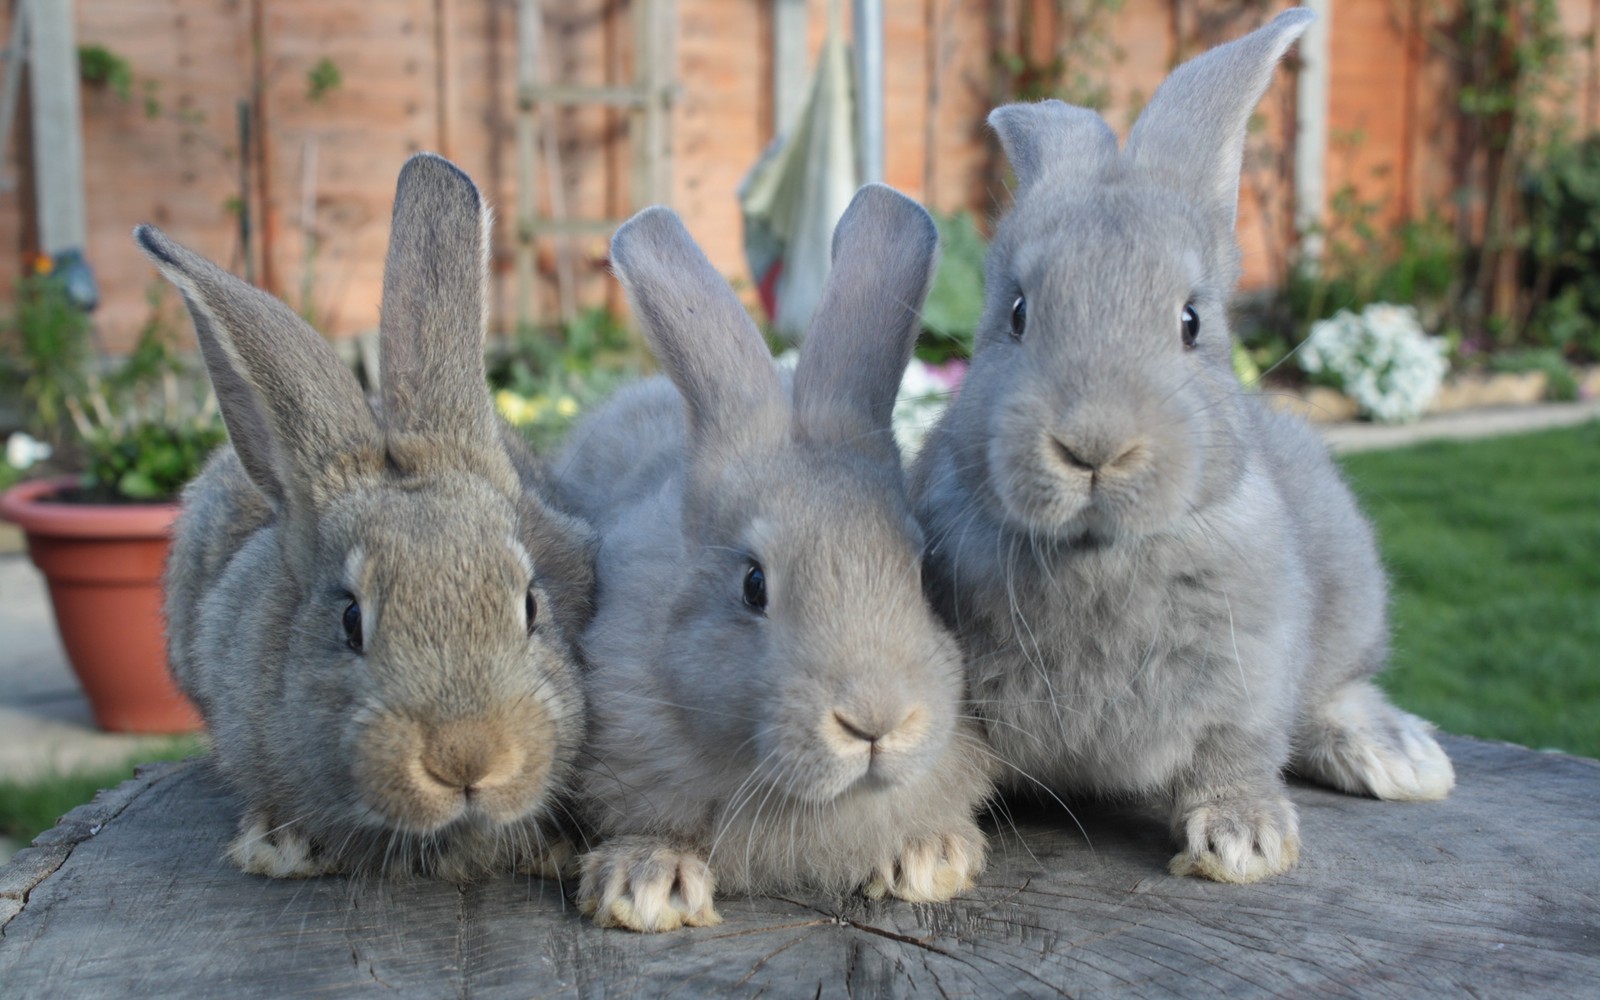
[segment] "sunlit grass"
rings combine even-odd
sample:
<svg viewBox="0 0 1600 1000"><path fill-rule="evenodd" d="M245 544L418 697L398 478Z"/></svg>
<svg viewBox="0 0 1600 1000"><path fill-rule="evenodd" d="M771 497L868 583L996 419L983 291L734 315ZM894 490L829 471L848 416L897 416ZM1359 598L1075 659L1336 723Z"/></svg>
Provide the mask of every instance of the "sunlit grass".
<svg viewBox="0 0 1600 1000"><path fill-rule="evenodd" d="M1342 461L1377 530L1392 582L1394 633L1391 667L1381 680L1398 703L1451 731L1600 757L1600 422L1574 428L1480 441L1432 443L1402 450L1351 455Z"/></svg>

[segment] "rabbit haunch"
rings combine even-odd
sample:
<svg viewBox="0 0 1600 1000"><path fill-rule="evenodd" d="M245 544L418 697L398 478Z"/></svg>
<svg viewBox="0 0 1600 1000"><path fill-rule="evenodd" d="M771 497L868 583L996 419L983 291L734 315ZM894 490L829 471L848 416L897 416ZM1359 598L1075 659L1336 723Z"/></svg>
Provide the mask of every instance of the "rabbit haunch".
<svg viewBox="0 0 1600 1000"><path fill-rule="evenodd" d="M1172 870L1231 881L1253 881L1292 866L1298 854L1298 820L1282 784L1285 766L1352 793L1419 800L1444 796L1453 784L1453 770L1424 722L1389 705L1370 681L1386 657L1385 583L1371 531L1323 447L1308 428L1244 393L1233 375L1225 307L1239 271L1234 223L1245 127L1280 57L1313 17L1300 9L1178 68L1142 112L1124 149L1097 114L1052 101L999 108L991 117L1018 177L1014 205L996 233L987 266L987 299L972 366L960 394L919 455L911 487L927 537L927 592L964 643L972 702L1014 788L1149 796L1166 803L1181 850Z"/></svg>
<svg viewBox="0 0 1600 1000"><path fill-rule="evenodd" d="M604 924L651 931L718 922L713 890L772 891L795 886L933 901L960 892L983 867L984 842L972 816L989 788L986 753L972 724L959 716L963 672L955 643L930 610L919 586L921 536L911 512L889 419L896 388L910 354L936 251L936 234L926 212L885 187L860 191L834 234L834 266L790 386L781 381L759 333L732 292L669 211L648 209L617 232L613 263L667 377L633 387L579 424L558 463L562 501L601 530L596 616L583 637L591 728L579 774L580 802L603 839L581 862L580 906Z"/></svg>
<svg viewBox="0 0 1600 1000"><path fill-rule="evenodd" d="M278 300L249 286L146 226L135 232L140 246L186 297L231 440L186 492L168 570L169 643L174 677L200 708L212 737L214 765L245 802L246 812L229 854L244 870L283 878L339 871L413 872L455 878L548 866L553 845L542 823L568 780L583 728L571 643L589 617L593 543L586 527L539 499L540 468L494 414L483 373L484 297L488 217L477 190L461 171L435 156L408 160L398 182L380 334L384 371L380 404L373 406L327 343Z"/></svg>

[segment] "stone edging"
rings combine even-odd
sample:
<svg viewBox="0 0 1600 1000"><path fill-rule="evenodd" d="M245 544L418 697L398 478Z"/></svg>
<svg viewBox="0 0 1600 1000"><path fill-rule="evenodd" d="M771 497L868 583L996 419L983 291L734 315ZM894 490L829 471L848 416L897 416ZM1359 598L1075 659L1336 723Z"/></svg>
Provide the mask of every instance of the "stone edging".
<svg viewBox="0 0 1600 1000"><path fill-rule="evenodd" d="M1544 402L1548 379L1547 373L1535 371L1524 373L1490 373L1466 372L1450 376L1427 411L1427 416L1473 409L1529 405ZM1264 391L1273 406L1297 414L1313 423L1338 423L1355 420L1358 408L1354 401L1335 390L1320 386L1309 386L1299 390L1277 388ZM1580 399L1600 398L1600 365L1578 371Z"/></svg>

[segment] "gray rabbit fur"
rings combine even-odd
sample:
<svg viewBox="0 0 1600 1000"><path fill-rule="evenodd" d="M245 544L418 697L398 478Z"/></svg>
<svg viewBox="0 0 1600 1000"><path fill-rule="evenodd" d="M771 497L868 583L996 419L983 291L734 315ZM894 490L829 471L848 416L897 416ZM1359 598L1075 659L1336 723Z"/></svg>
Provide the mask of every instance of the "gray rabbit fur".
<svg viewBox="0 0 1600 1000"><path fill-rule="evenodd" d="M574 664L575 640L590 615L595 540L587 527L539 499L538 466L496 416L483 379L489 213L472 181L445 160L424 153L408 160L399 177L381 308L382 398L373 405L328 343L284 305L144 225L134 232L139 246L184 294L231 439L185 492L167 573L167 614L172 673L206 719L215 765L246 806L229 857L246 872L278 877L374 871L456 878L551 867L556 847L542 823L569 778L582 736L583 699Z"/></svg>
<svg viewBox="0 0 1600 1000"><path fill-rule="evenodd" d="M1054 101L1001 107L990 117L1018 178L1014 206L998 229L987 263L987 300L970 373L914 465L911 491L927 536L928 594L964 643L973 706L1007 767L1000 780L1009 788L1152 799L1166 807L1181 850L1171 870L1226 881L1253 881L1290 868L1298 856L1298 824L1281 776L1285 768L1347 792L1397 800L1442 798L1453 785L1453 769L1423 721L1391 706L1369 679L1387 658L1386 587L1371 530L1315 433L1243 392L1232 372L1226 305L1240 271L1234 219L1247 122L1279 59L1313 17L1292 9L1260 30L1181 65L1156 93L1119 154L1116 137L1095 113Z"/></svg>
<svg viewBox="0 0 1600 1000"><path fill-rule="evenodd" d="M991 786L987 755L974 723L959 716L963 673L955 642L930 610L920 586L921 534L912 514L889 418L937 253L937 234L926 212L888 187L863 187L836 227L832 271L789 387L747 312L668 209L647 209L617 231L612 264L667 376L630 388L580 424L556 464L562 500L599 530L597 610L583 638L591 729L579 775L579 800L601 842L581 859L580 907L602 924L649 931L718 923L714 891L773 892L795 887L938 901L965 889L983 866L986 844L973 816Z"/></svg>

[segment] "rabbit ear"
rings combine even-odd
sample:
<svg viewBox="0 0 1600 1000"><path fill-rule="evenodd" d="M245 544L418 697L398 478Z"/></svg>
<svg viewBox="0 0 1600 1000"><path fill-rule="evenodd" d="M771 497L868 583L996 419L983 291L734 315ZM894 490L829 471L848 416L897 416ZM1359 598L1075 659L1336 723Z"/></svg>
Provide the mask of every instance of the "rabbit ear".
<svg viewBox="0 0 1600 1000"><path fill-rule="evenodd" d="M1021 188L1026 188L1044 175L1071 180L1090 177L1117 156L1117 138L1097 112L1053 99L1036 103L1018 103L999 107L989 114L988 123L997 133Z"/></svg>
<svg viewBox="0 0 1600 1000"><path fill-rule="evenodd" d="M383 452L382 436L355 378L326 341L278 299L254 287L168 239L160 230L145 224L134 231L136 242L162 273L182 292L196 327L199 343L234 447L252 481L277 508L292 499L314 503L321 494L317 485L328 477L359 469L364 458L381 467Z"/></svg>
<svg viewBox="0 0 1600 1000"><path fill-rule="evenodd" d="M439 156L423 153L409 158L398 177L384 279L380 328L380 377L384 419L391 431L420 434L474 449L498 446L498 423L485 382L484 343L486 328L490 214L476 186L463 171Z"/></svg>
<svg viewBox="0 0 1600 1000"><path fill-rule="evenodd" d="M787 410L770 352L746 310L670 209L654 206L640 212L618 229L611 242L611 262L656 358L686 400L691 440L731 439L756 428L760 414Z"/></svg>
<svg viewBox="0 0 1600 1000"><path fill-rule="evenodd" d="M1133 127L1126 149L1127 160L1135 167L1155 171L1229 220L1230 231L1236 214L1244 144L1250 116L1266 90L1277 62L1316 17L1308 8L1294 8L1279 15L1267 25L1239 39L1213 49L1183 64L1163 82Z"/></svg>
<svg viewBox="0 0 1600 1000"><path fill-rule="evenodd" d="M796 418L803 436L833 442L881 440L892 444L891 419L895 397L920 329L920 312L932 279L939 248L937 231L928 213L917 203L882 184L870 184L860 189L838 222L834 233L832 266L803 345L794 385Z"/></svg>

